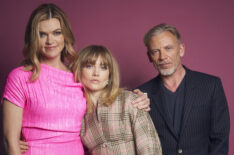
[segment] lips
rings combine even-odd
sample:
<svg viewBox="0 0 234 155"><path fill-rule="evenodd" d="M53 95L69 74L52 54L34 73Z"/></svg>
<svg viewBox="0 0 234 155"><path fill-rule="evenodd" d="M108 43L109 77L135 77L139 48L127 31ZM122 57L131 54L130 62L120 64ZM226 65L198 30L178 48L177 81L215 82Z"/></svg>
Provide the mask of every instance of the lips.
<svg viewBox="0 0 234 155"><path fill-rule="evenodd" d="M161 66L159 67L165 69L166 69L170 67L170 63L161 63L157 65Z"/></svg>
<svg viewBox="0 0 234 155"><path fill-rule="evenodd" d="M52 50L56 48L56 46L48 46L50 47L45 47L46 50Z"/></svg>
<svg viewBox="0 0 234 155"><path fill-rule="evenodd" d="M99 80L93 79L89 81L93 82L91 83L99 83Z"/></svg>

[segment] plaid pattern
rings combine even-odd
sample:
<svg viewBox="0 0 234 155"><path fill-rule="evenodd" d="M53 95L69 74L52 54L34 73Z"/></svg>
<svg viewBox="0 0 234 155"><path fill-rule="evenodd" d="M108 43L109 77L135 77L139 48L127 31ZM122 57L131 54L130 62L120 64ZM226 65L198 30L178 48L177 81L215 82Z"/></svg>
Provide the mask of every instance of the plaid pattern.
<svg viewBox="0 0 234 155"><path fill-rule="evenodd" d="M101 104L98 104L96 109L94 109L92 113L87 113L84 118L82 125L81 138L84 146L88 148L90 154L99 155L136 155L134 154L142 155L140 154L149 155L161 155L162 153L161 147L158 135L153 124L151 119L148 113L133 107L131 103L137 96L129 91L123 91L117 98L115 102L111 105L107 107Z"/></svg>

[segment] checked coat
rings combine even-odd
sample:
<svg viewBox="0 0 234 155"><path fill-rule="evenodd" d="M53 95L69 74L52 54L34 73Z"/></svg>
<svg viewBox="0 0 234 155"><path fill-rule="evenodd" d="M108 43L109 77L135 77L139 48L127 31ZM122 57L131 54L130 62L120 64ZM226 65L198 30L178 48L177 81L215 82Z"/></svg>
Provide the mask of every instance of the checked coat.
<svg viewBox="0 0 234 155"><path fill-rule="evenodd" d="M162 155L161 145L156 131L152 121L148 113L133 107L131 103L136 97L136 95L129 91L123 91L112 104L107 107L102 104L98 104L96 108L90 113L86 113L86 114L83 120L82 127L81 136L82 142L87 149L88 147L88 154L99 155L158 155Z"/></svg>

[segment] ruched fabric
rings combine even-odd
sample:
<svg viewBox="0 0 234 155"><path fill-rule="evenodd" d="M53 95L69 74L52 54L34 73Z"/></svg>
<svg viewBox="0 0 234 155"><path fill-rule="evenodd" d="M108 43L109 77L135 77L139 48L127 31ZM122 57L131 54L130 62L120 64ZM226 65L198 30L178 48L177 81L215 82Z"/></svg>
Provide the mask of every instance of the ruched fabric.
<svg viewBox="0 0 234 155"><path fill-rule="evenodd" d="M82 85L74 81L73 73L60 70L44 64L41 64L41 72L39 77L36 81L32 82L29 81L31 75L31 71L24 71L22 66L12 70L8 77L3 97L19 107L23 108L22 137L29 145L29 150L24 154L27 155L76 155L80 155L84 154L80 138L81 122L86 110L86 101L82 89Z"/></svg>

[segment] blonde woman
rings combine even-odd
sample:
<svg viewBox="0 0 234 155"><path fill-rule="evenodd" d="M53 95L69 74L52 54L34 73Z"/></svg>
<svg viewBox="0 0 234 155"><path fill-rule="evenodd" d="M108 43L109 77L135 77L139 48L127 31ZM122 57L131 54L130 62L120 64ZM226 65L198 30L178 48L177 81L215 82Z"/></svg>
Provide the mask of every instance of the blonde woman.
<svg viewBox="0 0 234 155"><path fill-rule="evenodd" d="M23 52L25 58L20 67L16 68L9 74L3 96L3 112L4 140L7 153L17 155L21 154L21 150L26 155L40 155L44 154L55 155L83 155L83 147L80 139L81 121L86 111L86 101L83 94L82 87L80 83L75 82L73 74L71 70L77 55L72 46L74 43L74 38L67 18L64 12L57 6L53 4L42 4L33 11L27 25L25 35L25 44ZM143 95L137 99L141 103L143 103L143 108L148 106L146 97ZM19 142L20 138L28 143Z"/></svg>
<svg viewBox="0 0 234 155"><path fill-rule="evenodd" d="M53 4L42 4L33 11L27 25L25 35L25 44L23 52L25 59L20 67L16 68L9 74L4 92L3 109L3 113L4 133L7 153L16 155L21 154L19 142L22 132L22 139L28 143L29 147L28 151L23 154L32 155L39 155L46 154L55 155L83 154L83 147L79 135L81 127L81 121L86 111L86 102L81 88L81 84L74 81L74 77L71 68L77 55L72 46L74 42L74 38L66 16L60 8Z"/></svg>
<svg viewBox="0 0 234 155"><path fill-rule="evenodd" d="M109 51L109 50L102 46L91 45L85 48L78 53L79 55L78 59L75 64L74 70L75 78L83 84L87 101L87 112L83 119L81 137L83 145L88 149L87 154L100 155L104 154L107 155L136 155L134 154L143 155L161 155L162 153L161 147L158 135L148 113L142 110L134 108L131 103L136 97L136 95L129 91L119 88L119 73L117 63Z"/></svg>

